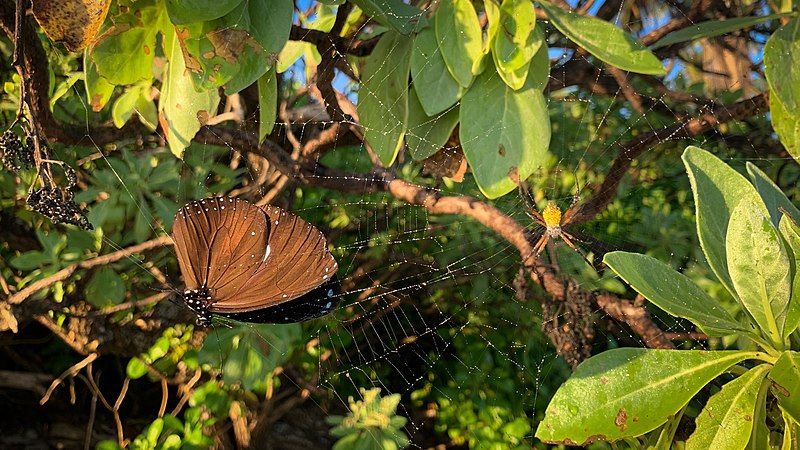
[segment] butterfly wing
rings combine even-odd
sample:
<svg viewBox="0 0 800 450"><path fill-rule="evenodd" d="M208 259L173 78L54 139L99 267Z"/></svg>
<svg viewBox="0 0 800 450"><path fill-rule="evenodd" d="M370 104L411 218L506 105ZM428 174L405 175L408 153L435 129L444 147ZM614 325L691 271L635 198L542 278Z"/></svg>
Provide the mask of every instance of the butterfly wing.
<svg viewBox="0 0 800 450"><path fill-rule="evenodd" d="M241 290L228 300L212 304L211 312L223 314L254 311L273 307L300 298L326 283L326 288L306 300L320 301L321 305L312 317L328 311L321 311L329 303L334 291L331 281L338 267L337 263L328 250L326 239L320 231L302 219L277 207L269 205L262 208L269 220L270 230L265 262L256 270L252 277Z"/></svg>
<svg viewBox="0 0 800 450"><path fill-rule="evenodd" d="M245 201L232 198L216 197L189 203L176 214L173 229L173 238L180 268L185 280L187 290L209 287L214 302L224 302L245 286L265 260L269 230L269 225L266 214L259 208Z"/></svg>

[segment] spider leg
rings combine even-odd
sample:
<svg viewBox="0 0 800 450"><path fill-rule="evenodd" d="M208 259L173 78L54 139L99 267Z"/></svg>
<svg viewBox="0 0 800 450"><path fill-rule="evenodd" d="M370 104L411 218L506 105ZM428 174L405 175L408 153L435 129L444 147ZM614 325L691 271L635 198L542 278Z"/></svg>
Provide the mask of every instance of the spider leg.
<svg viewBox="0 0 800 450"><path fill-rule="evenodd" d="M538 257L544 249L549 240L549 236L546 232L542 234L542 235L537 242L534 247L534 251Z"/></svg>
<svg viewBox="0 0 800 450"><path fill-rule="evenodd" d="M595 266L588 258L581 249L578 248L571 240L577 240L576 238L567 232L563 231L561 233L561 238L570 248L578 253L590 266L594 268Z"/></svg>

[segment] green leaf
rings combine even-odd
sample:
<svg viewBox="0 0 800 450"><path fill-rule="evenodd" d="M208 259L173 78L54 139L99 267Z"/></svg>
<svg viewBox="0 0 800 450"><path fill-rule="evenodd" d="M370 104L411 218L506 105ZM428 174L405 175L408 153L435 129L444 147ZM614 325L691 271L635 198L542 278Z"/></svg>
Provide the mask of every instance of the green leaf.
<svg viewBox="0 0 800 450"><path fill-rule="evenodd" d="M84 291L87 301L93 305L99 308L116 305L122 302L125 297L127 289L123 279L111 268L107 266L103 266L95 271L89 281Z"/></svg>
<svg viewBox="0 0 800 450"><path fill-rule="evenodd" d="M85 78L85 74L81 72L76 72L71 74L57 86L50 99L49 107L51 111L53 110L57 101L69 92L72 87L76 82Z"/></svg>
<svg viewBox="0 0 800 450"><path fill-rule="evenodd" d="M770 373L769 378L774 382L772 391L784 411L791 416L794 421L800 423L800 385L797 380L800 380L800 353L793 351L786 351L781 354Z"/></svg>
<svg viewBox="0 0 800 450"><path fill-rule="evenodd" d="M771 366L763 364L748 371L734 380L725 384L720 391L711 397L696 420L696 430L686 442L686 450L722 449L731 450L745 449L753 429L753 418L760 387Z"/></svg>
<svg viewBox="0 0 800 450"><path fill-rule="evenodd" d="M700 243L709 265L719 280L732 294L736 294L729 272L725 245L731 213L741 200L746 198L760 203L760 198L754 187L741 175L710 153L697 147L689 146L683 154L682 158L690 179L695 200L697 231Z"/></svg>
<svg viewBox="0 0 800 450"><path fill-rule="evenodd" d="M783 241L768 217L755 201L744 200L737 205L730 219L726 243L728 268L734 286L741 302L759 326L763 335L779 348L783 342L783 331L791 293L790 263Z"/></svg>
<svg viewBox="0 0 800 450"><path fill-rule="evenodd" d="M784 428L783 439L781 447L781 450L795 450L796 448L797 436L800 431L800 427L794 419L784 411L782 411L782 417L784 421Z"/></svg>
<svg viewBox="0 0 800 450"><path fill-rule="evenodd" d="M112 116L114 124L117 128L122 128L127 122L133 114L140 96L141 94L141 89L140 85L137 85L128 89L120 96L116 99L112 108Z"/></svg>
<svg viewBox="0 0 800 450"><path fill-rule="evenodd" d="M111 18L115 24L104 33L102 38L92 48L91 55L96 65L98 73L113 85L127 85L143 80L149 80L153 78L152 70L156 47L156 37L163 24L163 8L159 7L154 0L120 0L119 5L119 13Z"/></svg>
<svg viewBox="0 0 800 450"><path fill-rule="evenodd" d="M737 332L748 332L721 305L686 276L676 271L666 264L646 255L618 251L605 254L604 262L634 289L657 306L672 315L690 320L705 333L712 336L724 336Z"/></svg>
<svg viewBox="0 0 800 450"><path fill-rule="evenodd" d="M267 69L267 56L260 44L250 33L250 20L247 3L242 3L223 17L210 22L199 22L174 27L181 42L185 65L191 74L196 88L201 91L225 85L227 93L234 93L255 82Z"/></svg>
<svg viewBox="0 0 800 450"><path fill-rule="evenodd" d="M529 71L534 68L534 79L538 81L533 82L535 87L540 90L539 85L545 84L549 75L549 61L547 55L548 50L544 42L544 33L541 26L538 26L531 35L538 37L540 44L537 52L531 61L519 68L507 68L506 65L499 61L496 51L492 54L496 69L505 83L514 90L518 90L523 87L528 77ZM498 33L499 36L504 33Z"/></svg>
<svg viewBox="0 0 800 450"><path fill-rule="evenodd" d="M428 116L421 105L414 87L412 87L412 92L409 96L409 123L406 135L406 144L413 159L418 160L424 159L438 152L446 143L457 123L459 118L459 107L455 106L447 111L432 117Z"/></svg>
<svg viewBox="0 0 800 450"><path fill-rule="evenodd" d="M224 357L222 371L225 384L240 384L244 390L257 390L263 392L266 387L266 380L268 375L292 356L291 346L300 338L301 329L299 324L272 325L234 325L230 328L217 327L215 333L206 340L199 356L201 362L218 366Z"/></svg>
<svg viewBox="0 0 800 450"><path fill-rule="evenodd" d="M637 73L658 75L667 74L660 60L634 37L609 22L592 17L583 16L571 11L565 11L545 0L539 0L538 2L556 28L571 40L602 61L623 70Z"/></svg>
<svg viewBox="0 0 800 450"><path fill-rule="evenodd" d="M243 0L165 0L166 9L170 19L173 24L186 24L194 22L199 22L210 21L221 17L227 14L233 10L243 2Z"/></svg>
<svg viewBox="0 0 800 450"><path fill-rule="evenodd" d="M277 85L277 77L274 66L258 80L259 112L259 143L263 143L265 138L271 133L275 125L277 114L277 102L278 98Z"/></svg>
<svg viewBox="0 0 800 450"><path fill-rule="evenodd" d="M386 31L367 60L364 67L361 86L358 93L358 111L365 137L369 144L385 166L392 164L400 150L407 127L408 117L408 79L410 71L410 58L414 40L394 32Z"/></svg>
<svg viewBox="0 0 800 450"><path fill-rule="evenodd" d="M219 99L217 89L211 89L201 92L195 91L191 76L187 74L182 51L177 38L174 34L167 51L169 55L162 91L159 101L160 121L171 151L179 159L199 129L205 124L206 120L215 114Z"/></svg>
<svg viewBox="0 0 800 450"><path fill-rule="evenodd" d="M758 352L724 351L685 351L621 348L607 351L591 358L580 365L569 380L562 384L548 406L545 418L539 425L535 436L548 443L568 443L572 445L584 445L600 436L609 441L641 435L657 428L683 407L704 386L732 366L746 359L757 357Z"/></svg>
<svg viewBox="0 0 800 450"><path fill-rule="evenodd" d="M747 164L747 170L752 183L763 201L769 213L773 226L777 228L783 216L780 210L782 209L788 213L791 217L800 218L800 210L788 199L786 195L766 174L753 164L749 162Z"/></svg>
<svg viewBox="0 0 800 450"><path fill-rule="evenodd" d="M93 112L98 112L102 110L110 99L113 93L115 86L99 75L94 61L89 54L90 47L86 47L84 51L84 56L83 60L85 77L84 81L86 90L87 98L91 106Z"/></svg>
<svg viewBox="0 0 800 450"><path fill-rule="evenodd" d="M781 103L775 95L770 95L769 100L771 121L773 128L777 134L781 142L791 156L800 162L800 116L788 113Z"/></svg>
<svg viewBox="0 0 800 450"><path fill-rule="evenodd" d="M535 10L532 2L527 0L504 0L501 5L500 10L499 24L492 43L492 50L498 71L513 71L527 66L544 42L544 34L541 26L537 26Z"/></svg>
<svg viewBox="0 0 800 450"><path fill-rule="evenodd" d="M800 59L800 18L795 17L773 33L764 47L764 70L770 89L771 96L775 95L787 113L795 117L800 115L800 71L796 62Z"/></svg>
<svg viewBox="0 0 800 450"><path fill-rule="evenodd" d="M150 94L150 87L149 83L146 87L141 90L138 98L137 98L135 111L138 119L141 123L152 131L155 131L158 125L158 113L157 108Z"/></svg>
<svg viewBox="0 0 800 450"><path fill-rule="evenodd" d="M417 94L420 103L428 116L433 116L447 109L459 100L464 90L450 74L439 49L436 35L433 27L427 27L416 35L411 58L411 72L413 87Z"/></svg>
<svg viewBox="0 0 800 450"><path fill-rule="evenodd" d="M251 23L250 30L251 34L261 45L269 58L279 53L287 42L291 28L294 3L290 0L248 0L248 11Z"/></svg>
<svg viewBox="0 0 800 450"><path fill-rule="evenodd" d="M480 189L487 198L496 198L518 188L518 179L525 179L545 163L547 157L551 131L546 101L541 91L533 85L533 77L529 76L525 86L517 91L511 89L502 80L494 69L487 68L475 81L473 85L465 94L461 102L459 134L464 152Z"/></svg>
<svg viewBox="0 0 800 450"><path fill-rule="evenodd" d="M293 41L289 40L279 54L276 68L278 73L282 73L286 71L302 57L307 47L312 45L309 43L298 41Z"/></svg>
<svg viewBox="0 0 800 450"><path fill-rule="evenodd" d="M459 84L465 88L469 87L474 77L478 73L481 60L484 55L483 48L482 32L477 14L470 0L442 0L435 15L435 32L441 54L450 73Z"/></svg>
<svg viewBox="0 0 800 450"><path fill-rule="evenodd" d="M29 271L43 266L50 262L50 255L37 250L33 250L12 258L10 262L11 266L17 269L25 271Z"/></svg>
<svg viewBox="0 0 800 450"><path fill-rule="evenodd" d="M549 80L550 71L549 52L546 42L542 44L542 45L531 61L528 74L529 81L535 89L542 91L546 88Z"/></svg>
<svg viewBox="0 0 800 450"><path fill-rule="evenodd" d="M782 219L779 225L779 230L785 241L792 253L792 257L790 270L794 275L792 283L792 296L787 314L783 335L788 336L800 326L800 274L797 273L800 266L800 228L794 220L790 217L785 215Z"/></svg>
<svg viewBox="0 0 800 450"><path fill-rule="evenodd" d="M679 30L674 31L668 34L651 46L651 50L678 43L723 35L741 29L750 27L766 21L772 20L787 16L788 14L772 14L763 16L754 16L731 18L723 20L710 20L693 24Z"/></svg>
<svg viewBox="0 0 800 450"><path fill-rule="evenodd" d="M401 34L408 35L423 28L427 25L427 20L424 11L420 9L405 3L401 0L354 0L352 3L356 5L366 14L382 25L388 27Z"/></svg>
<svg viewBox="0 0 800 450"><path fill-rule="evenodd" d="M146 375L148 371L147 366L141 359L137 357L132 357L129 361L126 368L126 373L129 378L134 379L138 379Z"/></svg>

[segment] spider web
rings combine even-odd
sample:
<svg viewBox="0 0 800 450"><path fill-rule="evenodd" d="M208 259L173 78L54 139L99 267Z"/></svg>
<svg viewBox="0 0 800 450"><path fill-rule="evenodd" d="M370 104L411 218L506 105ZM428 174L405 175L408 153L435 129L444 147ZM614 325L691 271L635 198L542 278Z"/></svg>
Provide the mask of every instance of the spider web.
<svg viewBox="0 0 800 450"><path fill-rule="evenodd" d="M546 403L571 370L541 329L548 321L573 320L573 316L543 312L544 292L529 281L519 283L520 254L510 243L475 220L456 215L430 214L424 207L410 205L386 193L344 193L283 180L273 166L232 146L221 149L205 146L201 136L187 152L187 160L222 163L200 183L181 185L179 203L222 193L272 197L272 202L308 220L324 232L338 261L344 290L340 308L328 317L303 325L315 350L320 376L316 386L330 398L315 399L320 409L347 408L349 396L360 397L359 388L380 387L383 395L399 393L403 399L397 411L410 419L406 429L414 449L434 446L450 427L461 431L451 436L451 444L489 442L488 432L522 419L532 427L521 442L534 443L535 420L543 416ZM588 222L574 227L578 246L590 257L615 249L644 252L685 270L709 277L694 234L693 223L681 214L693 211L688 181L680 161L680 152L689 143L706 148L726 148L729 138L724 132L714 131L688 139L676 135L658 138L657 151L639 158L609 206ZM552 200L564 211L575 199L580 206L600 185L619 149L639 135L689 121L693 111L677 110L666 92L642 98L643 113L627 103L621 88L596 94L568 87L547 92L553 135L550 145L551 161L528 178L538 208ZM600 276L560 240L554 238L540 258L573 280L575 288L591 293L602 288L632 300L631 292L608 270ZM302 120L278 125L282 137L306 142L334 124L317 103L287 106L287 115ZM462 184L423 175L407 153L402 155L403 162L393 169L398 177L430 188L443 197L465 195L484 201L469 173ZM592 305L588 310L593 326L592 354L617 345L646 345L637 334L609 319L604 311ZM552 83L569 84L564 65L577 59L598 69L592 83L599 86L614 78L600 61L553 45L555 30L548 26ZM316 161L366 178L373 163L363 146L340 145L328 150ZM490 203L534 233L542 232L528 217L527 205L517 193L511 193ZM112 171L153 231L167 232L141 203L129 175L115 167L112 156L100 157ZM742 165L746 159L776 165L768 152L740 132L729 146L751 152L748 158L737 152L731 163ZM654 311L653 319L662 330L678 335L694 332L693 326ZM284 73L284 90L305 85L307 55ZM339 72L334 86L353 102L373 94L362 86L356 91ZM179 275L164 257L151 263L165 271L171 284L179 288ZM668 11L649 11L642 34L669 15ZM685 86L690 81L671 74L666 85ZM112 236L104 242L115 250L126 245ZM233 177L245 180L229 189L217 190ZM196 164L180 162L180 171L195 171ZM712 94L714 100L724 103L722 94ZM692 345L707 347L706 341L694 341ZM342 182L363 180L355 175ZM136 260L141 273L148 269ZM255 119L249 111L244 121Z"/></svg>

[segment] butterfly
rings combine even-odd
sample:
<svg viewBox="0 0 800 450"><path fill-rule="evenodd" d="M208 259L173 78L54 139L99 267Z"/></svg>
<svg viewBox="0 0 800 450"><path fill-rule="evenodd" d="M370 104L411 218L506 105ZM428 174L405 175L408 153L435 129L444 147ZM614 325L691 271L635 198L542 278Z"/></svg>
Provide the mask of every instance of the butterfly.
<svg viewBox="0 0 800 450"><path fill-rule="evenodd" d="M329 313L338 303L337 262L329 252L324 235L316 228L302 219L275 206L258 206L237 198L215 197L188 203L175 216L172 234L179 265L186 284L182 299L197 316L198 326L210 326L214 314L239 321L263 323L289 323L303 321Z"/></svg>

